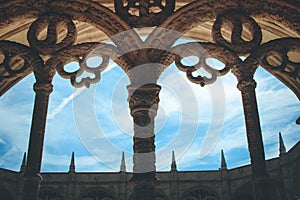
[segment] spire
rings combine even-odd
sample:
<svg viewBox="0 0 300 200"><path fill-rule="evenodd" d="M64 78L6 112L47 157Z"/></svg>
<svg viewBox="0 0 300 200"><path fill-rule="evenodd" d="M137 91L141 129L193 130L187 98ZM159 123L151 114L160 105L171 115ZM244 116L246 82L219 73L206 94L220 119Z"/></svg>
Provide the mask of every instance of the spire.
<svg viewBox="0 0 300 200"><path fill-rule="evenodd" d="M280 131L279 133L279 156L281 156L286 153L286 149L283 141L283 139Z"/></svg>
<svg viewBox="0 0 300 200"><path fill-rule="evenodd" d="M173 150L172 153L172 160L171 167L171 171L177 171L177 167L175 158L175 154Z"/></svg>
<svg viewBox="0 0 300 200"><path fill-rule="evenodd" d="M120 172L126 172L126 170L125 157L124 152L122 152L122 155L120 168Z"/></svg>
<svg viewBox="0 0 300 200"><path fill-rule="evenodd" d="M222 170L227 169L227 166L224 154L223 149L221 151L221 168L220 169Z"/></svg>
<svg viewBox="0 0 300 200"><path fill-rule="evenodd" d="M25 171L26 163L26 152L24 152L23 157L22 163L20 168L20 172L24 172Z"/></svg>
<svg viewBox="0 0 300 200"><path fill-rule="evenodd" d="M72 155L70 164L69 168L69 172L75 172L75 163L74 152L72 152Z"/></svg>

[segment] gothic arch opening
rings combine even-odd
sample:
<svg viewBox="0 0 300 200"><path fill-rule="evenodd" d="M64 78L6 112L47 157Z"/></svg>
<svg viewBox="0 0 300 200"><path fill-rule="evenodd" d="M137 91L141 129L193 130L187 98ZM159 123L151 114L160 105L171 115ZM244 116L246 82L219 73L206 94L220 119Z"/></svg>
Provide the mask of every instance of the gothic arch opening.
<svg viewBox="0 0 300 200"><path fill-rule="evenodd" d="M221 198L217 193L216 191L215 191L211 188L204 186L197 186L187 190L181 197L180 200L221 200Z"/></svg>
<svg viewBox="0 0 300 200"><path fill-rule="evenodd" d="M112 193L106 189L104 188L91 188L93 189L89 189L85 192L79 196L78 200L115 200Z"/></svg>

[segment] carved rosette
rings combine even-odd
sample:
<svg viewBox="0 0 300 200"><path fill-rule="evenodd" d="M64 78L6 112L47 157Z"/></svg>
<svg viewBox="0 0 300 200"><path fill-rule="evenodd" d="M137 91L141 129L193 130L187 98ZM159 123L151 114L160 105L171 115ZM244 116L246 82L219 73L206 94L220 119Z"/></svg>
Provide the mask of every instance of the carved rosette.
<svg viewBox="0 0 300 200"><path fill-rule="evenodd" d="M124 20L133 27L151 27L160 25L164 20L174 12L175 6L175 0L166 0L165 3L161 0L115 0L114 2L116 13Z"/></svg>

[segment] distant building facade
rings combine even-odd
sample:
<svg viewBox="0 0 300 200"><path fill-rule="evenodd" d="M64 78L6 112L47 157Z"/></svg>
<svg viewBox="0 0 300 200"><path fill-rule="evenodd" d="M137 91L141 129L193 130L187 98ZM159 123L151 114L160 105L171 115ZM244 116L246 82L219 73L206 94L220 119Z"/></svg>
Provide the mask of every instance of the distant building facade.
<svg viewBox="0 0 300 200"><path fill-rule="evenodd" d="M286 154L282 138L280 144L280 157L268 161L266 166L263 142L257 102L255 73L260 66L285 85L300 99L300 75L299 71L300 33L300 5L299 0L165 0L74 0L70 1L52 0L0 0L0 97L29 74L34 74L35 82L33 86L35 95L28 147L28 162L25 155L20 172L15 172L0 168L0 200L37 200L38 198L46 200L110 200L114 199L151 200L155 199L188 200L221 200L249 199L264 200L299 199L299 147L299 143ZM191 172L177 172L175 157L170 172L156 172L155 157L155 119L159 107L161 87L158 82L162 74L172 62L180 72L185 73L187 80L203 87L214 83L219 77L231 72L237 79L237 87L241 94L249 154L251 159L251 165L228 170L223 152L220 170ZM72 157L69 173L44 173L40 176L49 101L54 85L53 79L56 74L67 80L76 88L87 87L100 81L102 72L109 67L110 60L117 64L126 74L130 83L127 87L128 93L128 103L133 123L133 169L134 173L127 173L123 161L119 173L76 173L74 155ZM184 64L183 60L191 56L198 58L200 62L193 64ZM94 66L88 65L88 60L95 56L101 58L101 62ZM210 65L207 59L213 59L223 63L222 67ZM67 69L67 64L76 62L76 69ZM189 42L181 44L179 38L190 38ZM156 187L156 177L161 181ZM295 122L300 125L300 116ZM89 113L95 113L93 108Z"/></svg>
<svg viewBox="0 0 300 200"><path fill-rule="evenodd" d="M226 160L222 151L221 158L221 166L218 170L204 171L178 171L177 168L174 153L172 157L171 171L167 172L157 172L156 175L159 180L159 184L157 188L157 200L247 200L253 199L251 183L251 166L249 165L227 170ZM42 173L43 178L40 193L40 200L130 200L132 197L133 187L130 181L132 173L126 172L125 159L123 154L120 167L120 172L101 172L97 173L81 172L79 173L75 171L74 153L72 157L70 164L69 172L65 173ZM280 135L280 150L279 157L267 161L267 167L270 178L271 185L278 188L273 191L281 191L278 195L279 199L295 200L300 198L300 141L286 153L284 144ZM22 200L23 178L23 171L25 167L26 160L25 156L19 173L5 169L0 169L0 200Z"/></svg>

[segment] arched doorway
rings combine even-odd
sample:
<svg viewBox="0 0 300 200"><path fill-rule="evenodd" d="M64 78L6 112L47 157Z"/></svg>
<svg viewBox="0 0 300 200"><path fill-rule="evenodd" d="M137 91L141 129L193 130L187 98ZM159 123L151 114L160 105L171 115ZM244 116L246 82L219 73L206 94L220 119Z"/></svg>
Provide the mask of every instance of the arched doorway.
<svg viewBox="0 0 300 200"><path fill-rule="evenodd" d="M91 188L93 189L89 189L85 192L79 196L78 200L113 200L115 199L112 194L112 193L103 188Z"/></svg>
<svg viewBox="0 0 300 200"><path fill-rule="evenodd" d="M197 186L190 189L185 192L184 193L180 199L181 200L221 200L221 198L217 193L217 192L212 189L205 186Z"/></svg>

